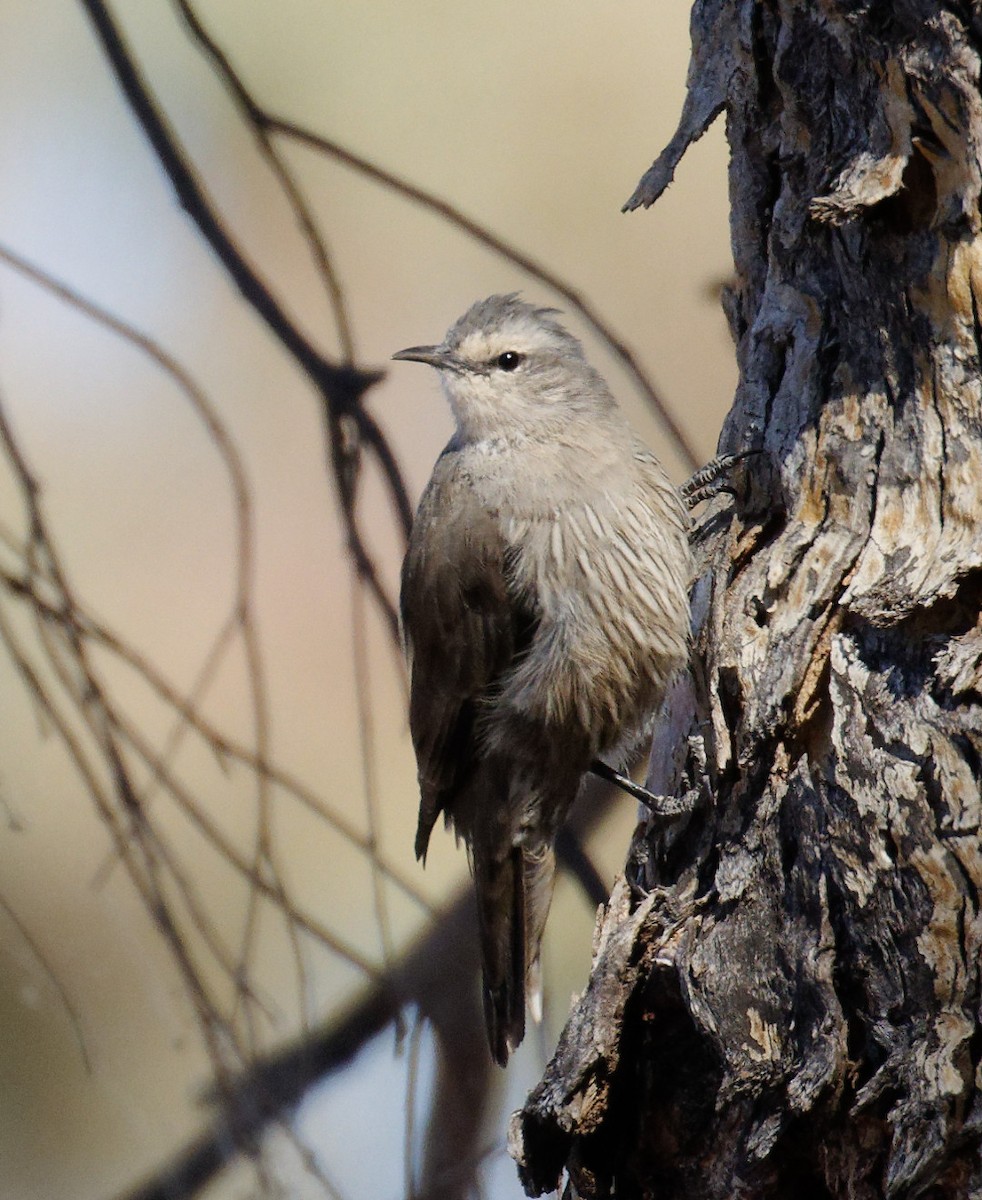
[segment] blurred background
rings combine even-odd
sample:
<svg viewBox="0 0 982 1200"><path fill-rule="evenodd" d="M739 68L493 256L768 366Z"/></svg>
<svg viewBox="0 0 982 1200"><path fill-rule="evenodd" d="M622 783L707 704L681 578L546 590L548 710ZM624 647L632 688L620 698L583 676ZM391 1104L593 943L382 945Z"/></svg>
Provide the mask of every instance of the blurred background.
<svg viewBox="0 0 982 1200"><path fill-rule="evenodd" d="M181 866L160 891L187 926L191 958L226 1026L206 1046L200 1010L101 813L25 675L24 660L67 713L72 683L56 676L44 627L9 581L23 574L29 527L22 483L8 450L0 471L0 836L0 1191L15 1200L79 1200L125 1194L201 1129L216 1053L235 1067L323 1024L409 941L467 876L464 858L447 835L435 834L425 873L411 855L417 802L402 675L383 620L352 581L316 391L240 296L184 212L118 88L81 2L5 0L0 5L0 401L78 604L136 652L227 739L256 748L256 702L241 624L217 642L235 609L241 518L225 457L186 393L146 352L17 266L18 256L149 338L195 380L239 457L251 500L250 624L261 652L267 756L341 819L347 833L278 786L263 794L249 770L177 728L174 707L104 645L93 650L92 669L152 751L129 761L160 850ZM684 0L427 2L199 0L196 13L264 109L323 134L447 201L567 281L631 347L702 460L710 458L735 382L734 356L716 294L729 271L724 142L719 124L685 158L674 186L650 212L624 216L618 210L674 129L685 91L688 10ZM436 216L311 148L277 141L331 253L349 313L357 363L388 371L365 403L389 439L415 501L452 426L431 371L387 362L399 347L436 340L473 299L501 290L556 304L555 294ZM340 353L333 309L289 205L212 66L167 0L115 0L111 12L226 226L297 325L329 357ZM316 1170L287 1138L270 1148L268 1175L241 1166L218 1179L208 1196L271 1194L393 1198L413 1192L433 1071L426 1031L397 1038L391 1028L300 1108L293 1128L315 1155ZM561 881L544 948L548 1015L497 1082L479 1175L488 1196L522 1195L501 1137L507 1118L539 1076L588 969L594 910L576 884ZM680 483L689 470L630 378L583 323L570 318L640 432ZM356 515L391 595L396 593L402 535L372 464L366 464ZM591 838L590 851L608 886L621 864L636 814L627 799ZM218 847L265 871L310 921L298 932ZM152 757L162 754L198 807L195 820L153 774Z"/></svg>

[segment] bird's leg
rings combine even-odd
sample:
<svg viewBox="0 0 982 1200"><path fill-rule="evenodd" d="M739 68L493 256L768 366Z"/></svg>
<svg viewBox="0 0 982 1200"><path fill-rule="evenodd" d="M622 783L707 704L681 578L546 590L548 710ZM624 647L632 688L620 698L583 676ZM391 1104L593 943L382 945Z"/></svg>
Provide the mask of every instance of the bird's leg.
<svg viewBox="0 0 982 1200"><path fill-rule="evenodd" d="M705 742L701 734L688 737L689 752L694 770L692 774L686 773L690 782L695 776L695 784L680 797L665 796L656 794L600 760L594 760L590 767L592 773L619 788L645 806L654 816L663 817L679 816L692 811L701 798L712 795L708 772Z"/></svg>
<svg viewBox="0 0 982 1200"><path fill-rule="evenodd" d="M645 806L653 815L661 817L670 817L682 815L692 810L700 794L699 789L692 789L682 797L674 797L657 795L598 759L593 761L589 769L594 774L624 791Z"/></svg>

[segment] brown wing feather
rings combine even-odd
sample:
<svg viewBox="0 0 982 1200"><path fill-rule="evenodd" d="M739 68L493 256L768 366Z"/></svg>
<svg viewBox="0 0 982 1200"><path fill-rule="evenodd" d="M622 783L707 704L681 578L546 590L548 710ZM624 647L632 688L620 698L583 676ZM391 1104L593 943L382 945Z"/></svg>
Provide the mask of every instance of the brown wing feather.
<svg viewBox="0 0 982 1200"><path fill-rule="evenodd" d="M417 759L421 798L415 854L423 859L434 823L442 811L452 819L454 800L475 768L475 720L482 700L506 668L529 646L537 618L510 588L506 546L495 516L484 509L457 463L457 455L448 448L439 461L419 507L402 575L401 604L404 633L411 669L410 726Z"/></svg>

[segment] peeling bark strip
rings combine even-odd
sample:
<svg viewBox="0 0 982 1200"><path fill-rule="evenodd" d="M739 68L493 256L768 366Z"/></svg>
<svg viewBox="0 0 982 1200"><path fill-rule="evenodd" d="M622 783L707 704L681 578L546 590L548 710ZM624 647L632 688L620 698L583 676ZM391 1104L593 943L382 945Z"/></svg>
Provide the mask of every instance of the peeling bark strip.
<svg viewBox="0 0 982 1200"><path fill-rule="evenodd" d="M693 8L689 94L677 136L641 182L628 208L654 202L689 145L725 107L730 145L736 284L727 300L742 376L720 449L759 448L734 511L704 520L702 572L695 589L698 676L715 802L669 833L639 832L625 884L606 915L602 935L617 957L602 953L543 1081L513 1122L513 1149L530 1195L552 1189L564 1168L581 1196L729 1199L733 1197L982 1197L982 1031L980 1027L982 687L982 236L982 99L979 86L982 8L978 3L704 0Z"/></svg>

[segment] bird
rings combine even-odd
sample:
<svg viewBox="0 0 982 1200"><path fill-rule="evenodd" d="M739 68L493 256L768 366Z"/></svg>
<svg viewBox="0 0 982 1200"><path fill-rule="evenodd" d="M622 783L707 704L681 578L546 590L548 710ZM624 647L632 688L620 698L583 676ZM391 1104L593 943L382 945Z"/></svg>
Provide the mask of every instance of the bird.
<svg viewBox="0 0 982 1200"><path fill-rule="evenodd" d="M690 638L689 588L692 572L687 508L654 454L635 435L604 380L553 308L535 306L511 292L475 302L451 327L440 344L413 346L392 356L436 368L456 429L440 455L418 505L401 574L400 615L410 679L409 724L417 762L420 803L414 853L424 863L432 831L440 815L466 845L477 898L485 1020L491 1056L502 1067L525 1035L527 1008L541 1020L540 950L556 872L555 838L594 762L613 772L626 767L650 733L666 691L688 662Z"/></svg>

